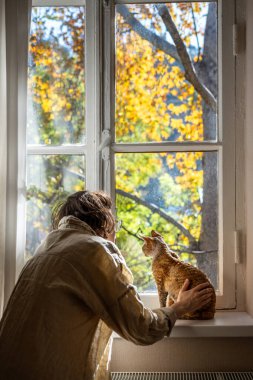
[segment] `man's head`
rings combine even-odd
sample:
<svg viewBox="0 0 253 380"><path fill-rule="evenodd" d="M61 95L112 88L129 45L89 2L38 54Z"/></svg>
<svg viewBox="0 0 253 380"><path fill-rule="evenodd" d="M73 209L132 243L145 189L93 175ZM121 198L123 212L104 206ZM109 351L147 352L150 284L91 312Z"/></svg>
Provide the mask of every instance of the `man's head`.
<svg viewBox="0 0 253 380"><path fill-rule="evenodd" d="M112 204L111 198L105 193L101 191L94 192L88 191L80 191L68 196L66 200L59 203L54 207L52 215L52 225L54 229L58 228L59 221L65 216L71 215L76 217L85 222L95 231L97 235L107 238L114 230L115 226L115 221L111 210Z"/></svg>

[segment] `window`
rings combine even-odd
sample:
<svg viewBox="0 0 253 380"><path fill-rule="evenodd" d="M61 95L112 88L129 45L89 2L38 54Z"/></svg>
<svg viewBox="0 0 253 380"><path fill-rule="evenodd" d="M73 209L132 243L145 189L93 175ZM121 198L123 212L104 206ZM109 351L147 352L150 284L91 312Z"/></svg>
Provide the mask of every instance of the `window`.
<svg viewBox="0 0 253 380"><path fill-rule="evenodd" d="M71 2L67 5L63 3L38 1L33 3L29 44L28 93L27 157L27 208L26 231L26 259L32 256L39 243L49 231L51 222L50 218L53 205L70 193L88 188L97 188L96 182L98 175L94 175L98 161L95 152L95 137L98 132L94 129L94 125L98 124L94 110L97 105L93 93L95 89L96 74L94 70L95 58L94 19L86 17L87 13L91 16L95 11L90 1L86 6L84 1ZM86 51L90 52L86 58Z"/></svg>
<svg viewBox="0 0 253 380"><path fill-rule="evenodd" d="M206 272L216 288L219 298L218 307L235 308L235 272L234 268L235 190L234 99L234 63L231 32L233 21L233 7L231 1L133 1L124 0L112 1L56 1L49 4L42 0L36 0L33 7L29 51L29 84L27 144L27 224L26 255L30 257L43 236L49 229L50 210L55 201L68 193L84 188L93 189L103 188L112 194L118 219L122 220L122 229L117 235L117 243L134 275L138 290L155 299L155 288L151 272L151 264L142 253L140 234L149 234L152 228L158 230L173 249L180 254L181 259L196 265Z"/></svg>

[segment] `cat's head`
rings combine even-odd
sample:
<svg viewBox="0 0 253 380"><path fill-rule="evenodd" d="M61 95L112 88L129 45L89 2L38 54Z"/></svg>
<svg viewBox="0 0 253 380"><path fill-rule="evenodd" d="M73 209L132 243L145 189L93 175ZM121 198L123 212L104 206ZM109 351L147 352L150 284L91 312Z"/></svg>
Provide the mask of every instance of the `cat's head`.
<svg viewBox="0 0 253 380"><path fill-rule="evenodd" d="M142 245L142 250L145 256L155 257L156 255L161 253L165 251L168 254L175 259L179 259L179 256L168 247L161 234L154 230L152 230L151 233L151 237L147 236L141 236L141 237L144 242L143 247Z"/></svg>
<svg viewBox="0 0 253 380"><path fill-rule="evenodd" d="M159 253L166 248L166 244L161 235L157 232L153 230L152 229L151 236L141 236L142 240L143 238L144 243L142 247L142 250L145 256L149 256L154 257Z"/></svg>

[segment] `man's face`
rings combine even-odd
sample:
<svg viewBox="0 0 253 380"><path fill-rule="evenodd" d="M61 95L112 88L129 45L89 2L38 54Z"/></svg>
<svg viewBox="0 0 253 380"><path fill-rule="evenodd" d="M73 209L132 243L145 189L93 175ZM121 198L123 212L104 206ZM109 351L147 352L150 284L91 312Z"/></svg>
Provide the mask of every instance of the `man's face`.
<svg viewBox="0 0 253 380"><path fill-rule="evenodd" d="M116 236L116 231L114 227L114 230L108 235L107 240L114 242L115 242ZM111 215L114 220L114 216L111 209L110 211ZM116 226L116 223L115 224Z"/></svg>
<svg viewBox="0 0 253 380"><path fill-rule="evenodd" d="M116 236L116 232L114 230L112 233L108 235L107 240L108 240L115 243Z"/></svg>

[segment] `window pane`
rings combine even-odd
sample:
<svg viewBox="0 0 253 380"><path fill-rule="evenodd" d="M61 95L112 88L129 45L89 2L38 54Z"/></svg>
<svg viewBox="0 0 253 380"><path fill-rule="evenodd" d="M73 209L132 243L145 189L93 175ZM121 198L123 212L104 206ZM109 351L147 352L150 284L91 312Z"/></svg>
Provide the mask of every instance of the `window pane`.
<svg viewBox="0 0 253 380"><path fill-rule="evenodd" d="M85 129L85 69L84 65L85 33L85 7L33 7L32 12L32 18L29 45L28 94L28 121L27 138L28 144L50 144L54 145L76 143L84 143Z"/></svg>
<svg viewBox="0 0 253 380"><path fill-rule="evenodd" d="M189 262L203 270L211 280L214 286L218 288L218 232L217 163L217 152L182 152L178 153L125 153L116 155L116 196L117 218L122 220L122 229L117 235L117 243L125 256L127 263L133 272L136 284L140 291L146 291L155 289L151 273L151 262L143 254L141 248L143 241L138 237L138 233L150 235L152 229L156 230L161 233L171 248L177 252L182 260Z"/></svg>
<svg viewBox="0 0 253 380"><path fill-rule="evenodd" d="M217 7L216 2L179 2L167 4L160 4L116 5L116 108L115 119L116 141L120 143L163 141L215 141L217 137L217 117L216 113L217 93Z"/></svg>
<svg viewBox="0 0 253 380"><path fill-rule="evenodd" d="M53 156L45 155L29 155L27 161L27 218L26 255L26 259L30 258L39 244L50 230L51 226L51 211L56 202L65 198L68 194L85 189L85 160L84 156L79 156L57 155Z"/></svg>

